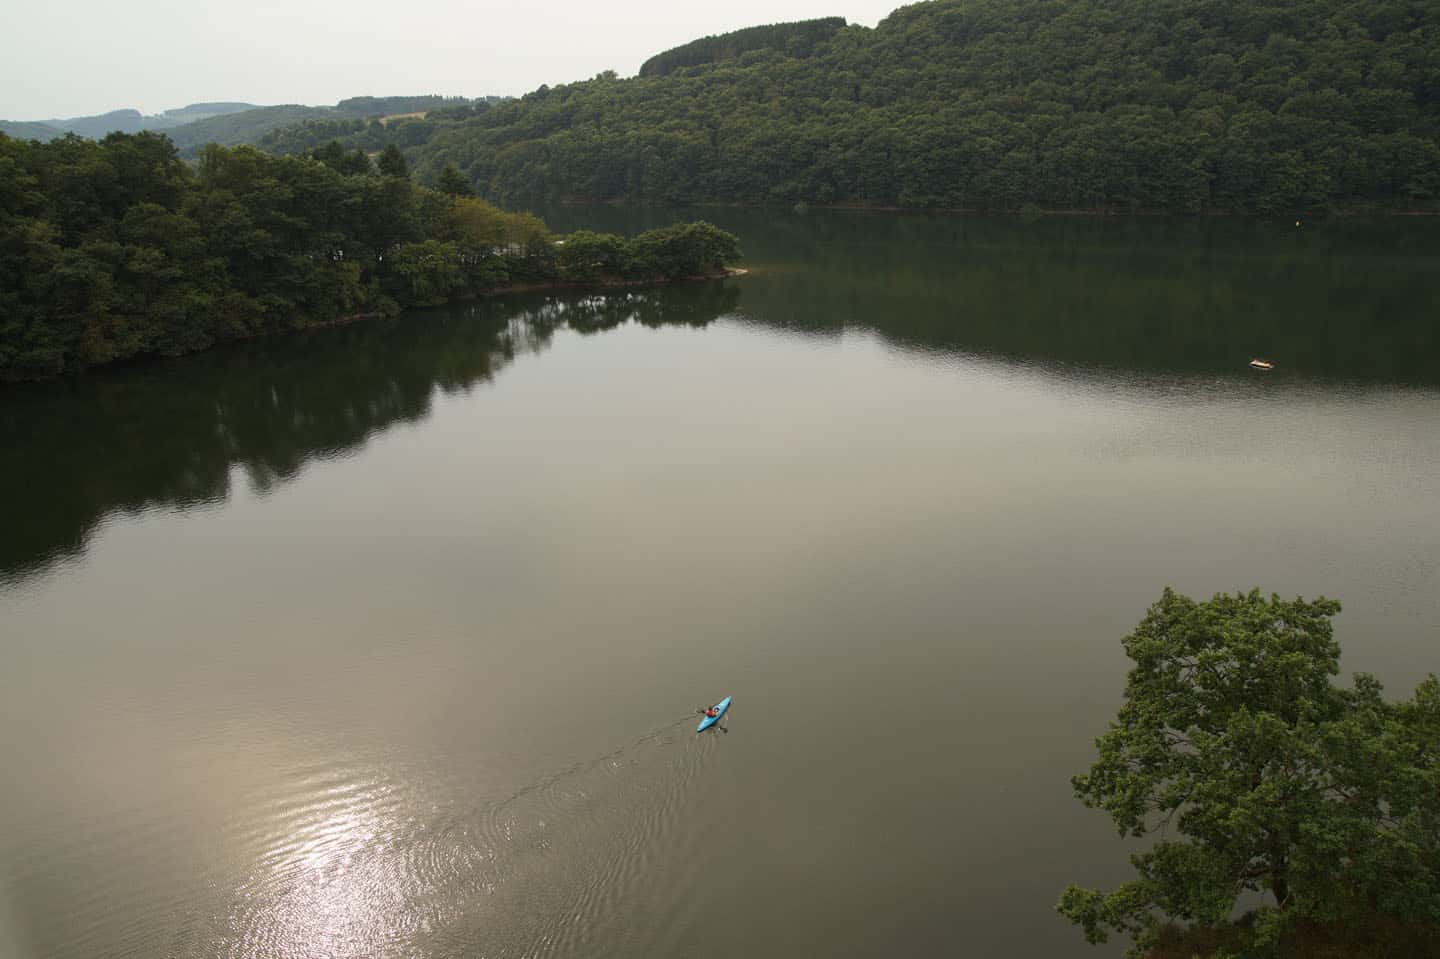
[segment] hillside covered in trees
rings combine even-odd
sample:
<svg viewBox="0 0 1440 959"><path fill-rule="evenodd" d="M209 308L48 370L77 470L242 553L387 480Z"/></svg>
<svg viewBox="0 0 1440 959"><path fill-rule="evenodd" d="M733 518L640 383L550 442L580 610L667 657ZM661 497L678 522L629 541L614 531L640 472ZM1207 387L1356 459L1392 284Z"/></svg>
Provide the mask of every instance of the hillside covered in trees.
<svg viewBox="0 0 1440 959"><path fill-rule="evenodd" d="M387 132L426 180L452 162L491 200L508 204L558 199L663 202L815 203L1006 210L1030 206L1084 210L1249 211L1440 208L1440 0L934 0L900 8L872 29L825 20L754 29L699 41L655 57L635 79L603 74L593 80L539 90L475 115L429 116L415 126L396 122Z"/></svg>
<svg viewBox="0 0 1440 959"><path fill-rule="evenodd" d="M818 46L847 25L841 16L813 20L748 28L722 35L702 38L652 57L640 66L639 77L665 76L684 68L716 63L735 59L746 53L765 50L773 50L790 57L804 58L814 54Z"/></svg>
<svg viewBox="0 0 1440 959"><path fill-rule="evenodd" d="M404 306L436 304L509 286L666 279L712 272L740 255L735 237L703 222L645 231L632 239L582 232L556 243L536 216L504 212L469 195L462 179L445 192L412 184L398 149L384 151L375 170L365 155L334 150L298 157L274 157L250 147L206 146L195 169L185 163L165 135L112 134L99 143L72 135L47 143L13 140L0 133L0 381L35 379L137 356L184 354L226 341L321 324L362 313L394 313Z"/></svg>

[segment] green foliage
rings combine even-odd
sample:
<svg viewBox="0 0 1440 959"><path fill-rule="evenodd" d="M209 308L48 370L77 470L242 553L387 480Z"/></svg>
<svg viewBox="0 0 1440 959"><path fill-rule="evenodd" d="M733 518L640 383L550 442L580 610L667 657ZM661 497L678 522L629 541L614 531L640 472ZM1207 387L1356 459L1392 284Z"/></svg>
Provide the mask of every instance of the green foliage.
<svg viewBox="0 0 1440 959"><path fill-rule="evenodd" d="M399 148L393 144L389 144L381 153L377 161L377 168L381 175L395 177L408 177L409 173L408 166L404 157Z"/></svg>
<svg viewBox="0 0 1440 959"><path fill-rule="evenodd" d="M508 97L488 96L477 98L467 102L450 105L430 110L427 114L427 119L446 120L462 120L481 115L486 112L495 104L504 101Z"/></svg>
<svg viewBox="0 0 1440 959"><path fill-rule="evenodd" d="M579 231L566 237L560 255L561 274L569 281L588 282L607 277L673 279L710 275L723 270L726 264L740 258L737 237L703 221L697 221L644 232L629 241L616 235Z"/></svg>
<svg viewBox="0 0 1440 959"><path fill-rule="evenodd" d="M600 234L589 231L577 231L566 237L560 254L561 266L568 278L579 282L595 281L606 275L623 275L630 270L630 254L623 239L612 234Z"/></svg>
<svg viewBox="0 0 1440 959"><path fill-rule="evenodd" d="M332 140L327 144L310 152L309 156L319 161L331 169L346 175L367 175L372 172L372 165L366 153L358 149L346 152L337 140Z"/></svg>
<svg viewBox="0 0 1440 959"><path fill-rule="evenodd" d="M873 29L827 21L765 27L703 40L652 59L639 78L604 78L542 89L481 111L434 111L402 146L418 178L430 183L448 162L467 175L484 197L507 204L566 199L936 207L985 210L1052 209L1282 212L1300 209L1440 209L1440 0L1138 0L939 0L900 8Z"/></svg>
<svg viewBox="0 0 1440 959"><path fill-rule="evenodd" d="M1132 859L1139 877L1108 893L1071 886L1056 908L1083 929L1089 942L1104 942L1111 931L1133 935L1140 950L1160 940L1163 916L1210 930L1225 926L1243 892L1268 894L1268 902L1233 931L1247 956L1290 951L1305 924L1369 924L1379 917L1401 922L1440 923L1440 689L1432 675L1409 703L1387 704L1375 679L1357 674L1353 690L1333 686L1340 653L1329 620L1340 608L1336 601L1264 598L1256 591L1199 603L1167 590L1123 644L1134 663L1117 720L1097 742L1099 760L1074 782L1077 798L1110 814L1123 836L1141 837L1158 830L1162 838Z"/></svg>
<svg viewBox="0 0 1440 959"><path fill-rule="evenodd" d="M276 157L249 147L206 146L192 171L163 134L111 134L99 143L71 135L48 143L15 141L0 135L0 381L49 376L136 356L190 353L224 341L321 323L360 312L383 312L488 292L506 284L666 278L703 271L739 254L735 238L706 224L680 225L634 241L606 238L620 253L584 264L561 257L541 219L502 211L473 197L459 197L418 186L403 176L403 158L393 146L374 176L365 154L332 142L304 157ZM642 267L630 246L642 239L648 258Z"/></svg>
<svg viewBox="0 0 1440 959"><path fill-rule="evenodd" d="M435 109L466 104L470 102L467 98L435 95L419 95L421 96L355 97L339 101L334 108L336 112L351 116L378 117L400 114L422 112Z"/></svg>
<svg viewBox="0 0 1440 959"><path fill-rule="evenodd" d="M421 242L402 244L390 254L391 266L409 285L413 303L420 305L435 305L444 303L460 288L462 281L458 250L454 244L435 240L426 240Z"/></svg>
<svg viewBox="0 0 1440 959"><path fill-rule="evenodd" d="M819 44L847 25L844 17L829 17L819 19L754 27L699 39L652 57L640 66L639 77L662 77L683 68L734 60L746 52L773 50L792 57L812 56Z"/></svg>
<svg viewBox="0 0 1440 959"><path fill-rule="evenodd" d="M645 231L631 242L630 258L638 271L669 278L697 275L723 268L724 264L739 258L740 252L736 237L704 221Z"/></svg>
<svg viewBox="0 0 1440 959"><path fill-rule="evenodd" d="M370 120L355 118L351 119L309 119L297 124L288 125L269 130L257 139L256 144L268 152L280 154L306 153L346 137L346 145L367 147L377 152L383 145L383 141L374 144L362 135L372 126ZM383 130L382 126L376 122L375 127Z"/></svg>
<svg viewBox="0 0 1440 959"><path fill-rule="evenodd" d="M468 179L452 164L446 164L441 172L436 185L441 192L454 196L472 196L474 192L473 188Z"/></svg>

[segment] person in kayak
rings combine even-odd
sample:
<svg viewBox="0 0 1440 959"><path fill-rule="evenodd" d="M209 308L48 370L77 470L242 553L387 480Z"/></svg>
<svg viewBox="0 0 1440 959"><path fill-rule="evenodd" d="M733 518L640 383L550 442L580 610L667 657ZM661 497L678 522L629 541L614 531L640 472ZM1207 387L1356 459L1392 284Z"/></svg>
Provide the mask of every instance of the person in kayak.
<svg viewBox="0 0 1440 959"><path fill-rule="evenodd" d="M719 715L719 711L714 705L703 710L703 714L708 718L713 718Z"/></svg>

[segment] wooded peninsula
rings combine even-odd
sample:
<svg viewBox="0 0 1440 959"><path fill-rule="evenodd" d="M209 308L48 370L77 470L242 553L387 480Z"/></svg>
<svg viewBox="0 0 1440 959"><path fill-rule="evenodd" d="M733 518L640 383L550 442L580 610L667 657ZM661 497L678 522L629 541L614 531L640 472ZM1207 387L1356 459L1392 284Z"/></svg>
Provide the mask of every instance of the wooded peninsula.
<svg viewBox="0 0 1440 959"><path fill-rule="evenodd" d="M472 196L463 181L446 192L413 184L397 148L381 153L377 170L366 155L325 149L304 157L275 157L250 147L207 146L193 171L163 134L112 134L98 143L72 135L46 143L0 138L0 381L36 379L143 355L180 355L231 340L328 323L356 315L392 313L518 286L647 282L715 274L740 255L737 238L703 221L649 231L630 239L584 231L556 240L533 215L504 212Z"/></svg>

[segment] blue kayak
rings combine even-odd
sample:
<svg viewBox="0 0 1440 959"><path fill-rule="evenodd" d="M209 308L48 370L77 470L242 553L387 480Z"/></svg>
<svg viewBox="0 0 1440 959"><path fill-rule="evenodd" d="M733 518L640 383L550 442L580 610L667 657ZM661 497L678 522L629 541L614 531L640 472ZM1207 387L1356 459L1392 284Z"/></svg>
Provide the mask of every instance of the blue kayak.
<svg viewBox="0 0 1440 959"><path fill-rule="evenodd" d="M712 716L707 716L697 725L697 733L702 732L716 723L727 711L731 703L731 697L727 696L719 702L713 707L716 711L716 715Z"/></svg>

